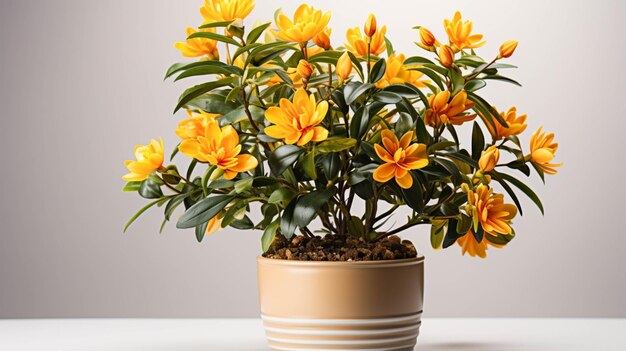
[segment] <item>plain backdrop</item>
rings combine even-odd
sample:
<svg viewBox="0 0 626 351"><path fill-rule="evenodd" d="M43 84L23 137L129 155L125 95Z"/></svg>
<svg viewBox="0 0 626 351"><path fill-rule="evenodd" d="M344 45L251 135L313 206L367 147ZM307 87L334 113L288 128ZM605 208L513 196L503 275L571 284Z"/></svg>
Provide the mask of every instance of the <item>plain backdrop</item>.
<svg viewBox="0 0 626 351"><path fill-rule="evenodd" d="M260 251L260 232L226 229L198 244L192 231L179 231L171 224L158 235L162 211L151 211L122 235L123 224L146 202L136 195L122 193L123 160L131 158L134 145L162 136L169 151L178 143L173 129L184 114L170 115L179 93L192 83L163 81L163 73L172 62L185 61L172 46L185 37L185 26L199 26L201 0L33 1L3 0L0 4L0 254L0 317L249 317L258 315L255 260ZM425 53L412 43L419 38L412 25L424 25L443 38L442 19L451 17L457 9L474 22L474 32L486 34L487 45L479 51L486 58L496 54L499 44L508 39L519 39L519 48L509 62L521 67L510 74L525 86L521 88L494 81L483 93L501 109L514 105L528 116L529 132L521 138L526 146L531 133L542 123L547 131L554 131L560 144L556 161L565 163L558 175L547 178L545 188L535 176L530 182L545 202L545 218L526 200L524 216L515 219L517 238L504 250L490 249L486 260L461 256L458 245L441 252L430 248L427 227L404 233L426 257L426 317L472 317L626 317L626 252L623 132L626 124L624 55L626 51L626 3L615 1L312 1L308 3L334 12L331 20L333 45L343 44L348 26L361 26L369 12L377 13L379 25L386 24L397 51L410 55ZM257 0L256 8L246 23L271 20L276 7L291 15L298 2Z"/></svg>

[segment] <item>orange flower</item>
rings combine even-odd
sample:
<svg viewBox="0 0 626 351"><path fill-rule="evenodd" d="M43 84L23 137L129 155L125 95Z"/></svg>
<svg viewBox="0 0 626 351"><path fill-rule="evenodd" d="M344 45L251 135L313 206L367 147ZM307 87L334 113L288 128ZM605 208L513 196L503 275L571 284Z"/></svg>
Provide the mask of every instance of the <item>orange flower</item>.
<svg viewBox="0 0 626 351"><path fill-rule="evenodd" d="M456 243L460 245L462 250L462 255L468 254L473 257L477 256L481 258L486 258L487 254L486 253L488 246L492 246L498 248L502 248L503 246L495 244L491 242L485 238L479 243L476 239L472 231L471 230L463 236L457 239Z"/></svg>
<svg viewBox="0 0 626 351"><path fill-rule="evenodd" d="M553 159L558 148L558 143L554 142L554 133L545 134L542 130L542 126L531 136L530 147L531 151L530 158L534 165L541 169L544 173L552 175L557 173L556 167L560 167L564 163L556 164L549 163Z"/></svg>
<svg viewBox="0 0 626 351"><path fill-rule="evenodd" d="M493 119L495 126L495 130L491 123L487 122L486 118L481 114L481 118L484 120L491 135L494 140L500 140L498 139L508 138L513 135L519 135L526 129L527 125L525 122L528 115L525 114L517 116L516 106L512 106L506 113L504 111L500 112L500 116L507 122L508 126L509 127L505 127L501 124L495 119Z"/></svg>
<svg viewBox="0 0 626 351"><path fill-rule="evenodd" d="M496 145L493 145L488 148L482 152L480 158L478 162L479 168L481 172L488 172L494 169L497 164L499 160L500 154L498 149Z"/></svg>
<svg viewBox="0 0 626 351"><path fill-rule="evenodd" d="M450 102L450 92L446 90L434 95L430 95L428 98L429 107L426 112L425 117L425 123L433 127L437 127L442 124L450 123L455 125L459 125L467 121L473 120L476 116L476 114L469 114L465 113L466 110L471 109L475 104L467 99L467 93L463 90L455 95Z"/></svg>
<svg viewBox="0 0 626 351"><path fill-rule="evenodd" d="M409 131L402 136L399 141L393 131L386 129L381 132L382 140L382 146L379 144L374 144L375 152L385 163L379 166L373 174L374 180L381 183L385 183L395 177L396 183L401 187L406 189L411 187L413 183L413 179L409 171L427 166L429 162L425 144L411 143L413 136L413 132Z"/></svg>
<svg viewBox="0 0 626 351"><path fill-rule="evenodd" d="M468 189L468 203L466 206L466 212L474 219L475 227L479 222L486 233L495 236L502 234L512 234L511 220L517 215L517 208L512 204L504 204L504 195L500 194L494 194L492 190L487 185L481 184L474 190Z"/></svg>
<svg viewBox="0 0 626 351"><path fill-rule="evenodd" d="M206 233L207 235L211 235L215 233L221 229L221 225L223 217L223 213L219 213L213 217L209 220L207 224Z"/></svg>
<svg viewBox="0 0 626 351"><path fill-rule="evenodd" d="M340 57L337 62L336 67L336 73L339 79L339 84L341 84L345 79L349 77L352 71L352 62L349 55L347 51L340 56Z"/></svg>
<svg viewBox="0 0 626 351"><path fill-rule="evenodd" d="M434 50L434 46L440 45L431 31L424 27L420 27L419 30L419 34L421 43L417 43L418 45L419 46L427 50L432 51Z"/></svg>
<svg viewBox="0 0 626 351"><path fill-rule="evenodd" d="M240 154L242 147L239 143L239 138L237 132L230 124L220 128L218 122L214 121L209 123L205 129L204 134L195 138L186 139L181 142L178 149L184 154L201 162L206 162L214 166L224 172L224 179L233 179L238 173L250 171L258 166L258 159L248 154Z"/></svg>
<svg viewBox="0 0 626 351"><path fill-rule="evenodd" d="M303 87L304 83L301 75L298 73L297 68L288 68L286 72L287 76L291 79L293 84L291 85L295 88L299 88ZM269 80L267 83L267 86L272 86L276 84L282 83L286 83L277 75L273 75Z"/></svg>
<svg viewBox="0 0 626 351"><path fill-rule="evenodd" d="M217 47L217 41L206 38L194 38L192 39L188 39L184 42L179 42L175 43L174 47L181 52L182 55L186 57L194 57L205 56L211 60L219 60L219 53ZM197 32L194 28L187 27L186 32L187 36ZM214 27L209 29L204 29L201 31L214 32Z"/></svg>
<svg viewBox="0 0 626 351"><path fill-rule="evenodd" d="M438 54L439 59L441 63L444 67L451 67L454 62L454 58L455 54L453 50L450 46L446 45L444 45L440 47Z"/></svg>
<svg viewBox="0 0 626 351"><path fill-rule="evenodd" d="M315 36L312 40L317 46L325 50L329 50L331 46L330 37L332 30L333 29L327 28L326 28Z"/></svg>
<svg viewBox="0 0 626 351"><path fill-rule="evenodd" d="M307 79L311 76L314 70L314 67L309 63L305 60L300 59L298 64L296 68L296 71L302 78Z"/></svg>
<svg viewBox="0 0 626 351"><path fill-rule="evenodd" d="M502 44L499 49L499 54L498 58L509 58L514 52L518 44L518 42L513 40L509 40Z"/></svg>
<svg viewBox="0 0 626 351"><path fill-rule="evenodd" d="M362 34L359 27L349 28L346 35L347 43L345 43L345 47L350 51L357 56L367 56L367 37ZM370 38L370 49L371 55L378 56L386 50L385 36L387 28L384 26L379 30Z"/></svg>
<svg viewBox="0 0 626 351"><path fill-rule="evenodd" d="M297 143L298 147L304 145L311 141L317 142L325 140L328 136L328 130L321 126L318 126L324 119L328 110L328 105L327 101L321 101L318 105L313 94L309 96L304 89L298 89L295 94L292 102L284 98L280 100L280 107L272 106L265 112L265 116L270 122L274 124L265 128L265 133L269 136L278 139L283 139L288 144L292 144Z"/></svg>
<svg viewBox="0 0 626 351"><path fill-rule="evenodd" d="M452 20L444 19L444 27L450 41L458 50L462 50L466 48L471 49L483 46L486 42L480 41L483 37L483 34L471 34L473 24L470 20L463 21L461 13L457 10Z"/></svg>
<svg viewBox="0 0 626 351"><path fill-rule="evenodd" d="M195 138L204 134L205 129L209 123L215 120L219 115L205 112L206 111L199 110L199 112L193 112L190 110L186 110L189 118L184 120L179 123L175 131L176 135L183 139Z"/></svg>
<svg viewBox="0 0 626 351"><path fill-rule="evenodd" d="M367 19L364 26L364 30L365 34L369 37L371 37L376 33L377 27L377 23L376 18L374 14L370 14Z"/></svg>
<svg viewBox="0 0 626 351"><path fill-rule="evenodd" d="M420 80L423 76L422 72L410 69L418 67L413 65L409 66L404 65L405 57L402 53L398 55L393 54L386 60L386 70L383 77L376 83L376 88L383 88L392 84L399 84L408 83L418 88L423 88L427 86L423 83L427 80Z"/></svg>

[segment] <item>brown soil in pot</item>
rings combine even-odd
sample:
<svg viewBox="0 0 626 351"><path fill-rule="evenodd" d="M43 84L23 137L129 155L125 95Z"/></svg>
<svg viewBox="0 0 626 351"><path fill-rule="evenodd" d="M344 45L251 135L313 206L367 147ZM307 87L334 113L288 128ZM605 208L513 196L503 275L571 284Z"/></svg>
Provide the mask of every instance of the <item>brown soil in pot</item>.
<svg viewBox="0 0 626 351"><path fill-rule="evenodd" d="M295 236L289 241L281 235L277 235L269 250L262 255L266 258L307 261L365 261L388 260L412 258L417 256L417 252L413 244L408 240L402 240L397 236L391 236L376 242L366 242L359 238L330 235L323 237L316 236L311 238L303 236Z"/></svg>

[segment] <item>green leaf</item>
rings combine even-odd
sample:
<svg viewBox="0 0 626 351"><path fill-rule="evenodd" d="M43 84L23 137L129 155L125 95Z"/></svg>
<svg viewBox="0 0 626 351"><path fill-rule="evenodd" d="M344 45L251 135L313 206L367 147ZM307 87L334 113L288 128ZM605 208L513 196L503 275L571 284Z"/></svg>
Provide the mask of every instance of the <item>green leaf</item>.
<svg viewBox="0 0 626 351"><path fill-rule="evenodd" d="M431 159L436 163L437 163L446 169L446 171L450 174L451 178L452 181L454 185L460 185L462 182L460 171L455 163L446 159L436 158Z"/></svg>
<svg viewBox="0 0 626 351"><path fill-rule="evenodd" d="M234 80L233 76L232 77L224 78L217 81L210 82L197 85L186 90L181 95L177 104L174 110L174 113L187 104L187 103L196 98L217 88L231 84ZM212 112L205 109L205 111Z"/></svg>
<svg viewBox="0 0 626 351"><path fill-rule="evenodd" d="M466 91L473 92L478 90L486 86L486 82L484 80L478 79L474 79L472 80L471 80L465 84L464 88Z"/></svg>
<svg viewBox="0 0 626 351"><path fill-rule="evenodd" d="M304 150L298 146L292 145L286 144L288 145L283 145L274 150L269 157L268 162L271 170L273 174L278 176L282 174L286 169L294 164L297 160L300 155Z"/></svg>
<svg viewBox="0 0 626 351"><path fill-rule="evenodd" d="M431 226L430 236L431 246L435 249L440 249L442 245L444 237L445 231L445 225L437 226L434 224L432 225Z"/></svg>
<svg viewBox="0 0 626 351"><path fill-rule="evenodd" d="M426 64L434 64L434 62L426 58L418 56L411 56L413 57L408 57L404 62L405 67L406 66L419 65Z"/></svg>
<svg viewBox="0 0 626 351"><path fill-rule="evenodd" d="M453 67L448 70L451 83L452 83L452 88L451 95L454 96L457 94L464 88L465 84L465 80L460 71L457 67Z"/></svg>
<svg viewBox="0 0 626 351"><path fill-rule="evenodd" d="M386 48L387 56L390 56L394 54L395 52L392 42L385 36L385 39L384 37Z"/></svg>
<svg viewBox="0 0 626 351"><path fill-rule="evenodd" d="M351 217L348 223L348 234L354 237L364 237L366 233L365 232L365 228L363 222L359 217L355 216L351 216Z"/></svg>
<svg viewBox="0 0 626 351"><path fill-rule="evenodd" d="M456 230L458 234L464 234L468 232L471 229L472 225L472 218L464 214L460 214L460 219L457 223Z"/></svg>
<svg viewBox="0 0 626 351"><path fill-rule="evenodd" d="M456 230L457 226L457 220L455 219L451 219L448 221L448 225L444 240L443 241L442 248L446 248L449 247L455 243L457 239L463 236L464 235L459 235Z"/></svg>
<svg viewBox="0 0 626 351"><path fill-rule="evenodd" d="M126 231L131 224L142 214L147 210L153 206L156 205L160 205L164 203L169 200L172 196L166 196L162 198L161 198L149 203L143 207L136 213L131 218L126 224L122 232L126 232Z"/></svg>
<svg viewBox="0 0 626 351"><path fill-rule="evenodd" d="M141 181L130 181L125 184L122 190L124 192L134 192L139 190L142 183Z"/></svg>
<svg viewBox="0 0 626 351"><path fill-rule="evenodd" d="M488 112L491 117L496 119L503 127L508 127L508 124L496 110L486 101L481 97L472 92L467 92L469 100L482 107L486 111Z"/></svg>
<svg viewBox="0 0 626 351"><path fill-rule="evenodd" d="M355 146L357 142L357 140L353 138L339 138L335 139L328 139L322 142L316 146L315 150L319 153L323 153L338 152L342 151L347 150Z"/></svg>
<svg viewBox="0 0 626 351"><path fill-rule="evenodd" d="M269 197L268 199L268 203L273 204L279 204L284 206L287 203L292 200L295 195L295 193L288 188L284 187L280 187L272 192Z"/></svg>
<svg viewBox="0 0 626 351"><path fill-rule="evenodd" d="M198 242L201 242L203 239L206 232L208 226L208 222L205 222L195 226L195 235Z"/></svg>
<svg viewBox="0 0 626 351"><path fill-rule="evenodd" d="M173 80L176 81L186 78L203 75L208 75L212 74L225 75L236 74L240 75L244 73L237 67L234 67L238 69L233 69L234 66L216 65L207 65L205 66L200 66L188 69L189 70L184 71Z"/></svg>
<svg viewBox="0 0 626 351"><path fill-rule="evenodd" d="M230 227L241 230L247 230L254 229L254 224L250 218L248 216L244 216L243 219L236 219L230 223Z"/></svg>
<svg viewBox="0 0 626 351"><path fill-rule="evenodd" d="M211 28L222 27L226 27L232 23L234 21L232 20L228 20L230 21L225 21L213 22L205 24L202 25L197 28L201 29Z"/></svg>
<svg viewBox="0 0 626 351"><path fill-rule="evenodd" d="M383 59L379 59L374 65L371 70L370 77L370 79L371 83L375 83L381 79L384 75L386 70L386 61Z"/></svg>
<svg viewBox="0 0 626 351"><path fill-rule="evenodd" d="M263 252L266 252L270 247L275 238L277 230L279 229L281 221L277 220L268 225L265 229L262 236L261 240L262 248Z"/></svg>
<svg viewBox="0 0 626 351"><path fill-rule="evenodd" d="M424 74L434 81L441 90L445 90L443 82L439 74L430 69L424 67L421 67L417 68L413 68L409 70L416 70L423 73Z"/></svg>
<svg viewBox="0 0 626 351"><path fill-rule="evenodd" d="M189 197L199 193L199 191L195 190L197 191L192 191L174 196L172 199L168 201L165 207L164 214L165 219L169 221L174 211L180 204L184 202L185 199Z"/></svg>
<svg viewBox="0 0 626 351"><path fill-rule="evenodd" d="M374 100L377 101L387 104L395 104L401 101L402 101L402 97L399 95L391 92L385 91L381 91L373 95Z"/></svg>
<svg viewBox="0 0 626 351"><path fill-rule="evenodd" d="M424 208L424 203L423 192L421 184L419 178L414 175L413 172L409 172L413 179L413 183L411 187L407 189L401 188L402 193L404 199L408 206L416 212L421 213Z"/></svg>
<svg viewBox="0 0 626 351"><path fill-rule="evenodd" d="M294 234L297 226L294 220L294 210L297 203L298 199L293 199L287 206L283 211L280 221L280 227L281 233L285 238L289 240Z"/></svg>
<svg viewBox="0 0 626 351"><path fill-rule="evenodd" d="M544 215L544 208L541 201L537 195L529 187L519 180L508 174L498 172L494 171L493 173L500 182L503 185L502 179L510 183L515 186L519 189L533 201L541 211L542 215ZM520 212L521 214L521 207Z"/></svg>
<svg viewBox="0 0 626 351"><path fill-rule="evenodd" d="M374 88L374 85L368 83L362 84L354 82L344 88L345 101L349 105L351 104L362 95L370 89Z"/></svg>
<svg viewBox="0 0 626 351"><path fill-rule="evenodd" d="M148 178L142 181L138 192L141 197L148 199L154 199L162 197L163 193L160 187L157 183L152 180Z"/></svg>
<svg viewBox="0 0 626 351"><path fill-rule="evenodd" d="M328 50L330 51L324 51L313 56L309 57L308 62L312 64L315 63L319 63L336 64L339 58L343 53L344 52Z"/></svg>
<svg viewBox="0 0 626 351"><path fill-rule="evenodd" d="M521 87L522 85L518 82L510 78L504 76L498 75L490 75L480 78L484 80L485 80L489 79L494 80L504 81Z"/></svg>
<svg viewBox="0 0 626 351"><path fill-rule="evenodd" d="M352 52L348 51L347 52L352 62L354 67L357 71L358 74L362 81L364 80L364 76L363 71L361 64L359 60Z"/></svg>
<svg viewBox="0 0 626 351"><path fill-rule="evenodd" d="M267 22L258 26L250 31L246 38L246 44L250 44L256 42L257 40L263 33L271 24L271 22Z"/></svg>
<svg viewBox="0 0 626 351"><path fill-rule="evenodd" d="M315 180L317 179L317 175L315 161L315 152L311 151L312 152L309 152L303 157L301 162L301 166L304 171L311 179Z"/></svg>
<svg viewBox="0 0 626 351"><path fill-rule="evenodd" d="M475 120L473 124L472 139L472 158L477 161L480 159L481 154L485 147L485 142L483 133L478 123Z"/></svg>
<svg viewBox="0 0 626 351"><path fill-rule="evenodd" d="M312 192L300 198L296 204L294 210L294 218L296 225L302 228L307 227L317 214L317 211L327 204L329 200L334 194L336 188L329 188L331 189L317 190Z"/></svg>
<svg viewBox="0 0 626 351"><path fill-rule="evenodd" d="M237 194L239 194L245 191L252 189L252 187L254 179L253 177L248 177L235 182L234 189Z"/></svg>
<svg viewBox="0 0 626 351"><path fill-rule="evenodd" d="M200 38L204 38L218 41L237 46L241 46L240 43L233 39L227 36L220 34L212 32L208 32L201 31L193 33L189 35L187 39Z"/></svg>
<svg viewBox="0 0 626 351"><path fill-rule="evenodd" d="M210 196L198 202L186 211L177 222L176 227L180 229L195 227L205 222L207 222L227 206L236 195L227 194L225 195L218 195Z"/></svg>
<svg viewBox="0 0 626 351"><path fill-rule="evenodd" d="M328 180L333 180L338 177L339 172L341 167L341 163L340 161L339 154L335 153L330 153L323 156L320 163L322 170L324 174Z"/></svg>
<svg viewBox="0 0 626 351"><path fill-rule="evenodd" d="M352 118L350 122L350 136L360 139L367 131L369 123L369 104L358 109Z"/></svg>

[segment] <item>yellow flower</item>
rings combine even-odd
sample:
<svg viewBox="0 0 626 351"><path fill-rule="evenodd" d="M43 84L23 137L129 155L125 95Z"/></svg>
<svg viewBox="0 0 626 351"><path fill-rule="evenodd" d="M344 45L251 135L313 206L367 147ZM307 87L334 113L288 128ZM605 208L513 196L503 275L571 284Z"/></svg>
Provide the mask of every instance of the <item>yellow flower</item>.
<svg viewBox="0 0 626 351"><path fill-rule="evenodd" d="M473 24L470 20L463 21L461 13L457 10L452 20L444 19L444 27L450 41L458 50L462 50L466 48L471 49L483 46L486 42L480 41L483 37L483 34L471 34Z"/></svg>
<svg viewBox="0 0 626 351"><path fill-rule="evenodd" d="M360 27L349 28L346 35L347 43L344 44L346 48L357 56L367 56L367 37L363 36L359 28ZM386 49L385 36L387 28L384 26L372 36L370 40L370 51L372 55L377 56L384 52Z"/></svg>
<svg viewBox="0 0 626 351"><path fill-rule="evenodd" d="M533 163L545 173L552 175L557 173L556 167L559 167L563 165L562 163L558 164L552 164L550 163L554 157L558 147L558 143L554 142L554 133L545 134L542 130L542 126L531 136L530 147L531 151L530 158Z"/></svg>
<svg viewBox="0 0 626 351"><path fill-rule="evenodd" d="M247 154L240 154L242 148L239 142L239 138L237 132L230 124L220 128L218 122L214 121L208 124L204 131L204 134L195 138L186 139L181 142L178 149L185 155L196 159L201 162L206 162L218 168L224 172L224 179L233 179L239 172L246 172L255 168L258 164L257 159L251 155Z"/></svg>
<svg viewBox="0 0 626 351"><path fill-rule="evenodd" d="M179 42L175 43L174 47L181 52L182 55L186 57L192 57L207 56L211 60L219 60L219 53L217 47L217 41L211 39L205 38L194 38L192 39L188 39L184 42ZM186 32L188 37L192 34L198 31L193 28L187 26ZM214 32L214 28L204 30L202 31L207 31Z"/></svg>
<svg viewBox="0 0 626 351"><path fill-rule="evenodd" d="M373 174L374 181L384 183L395 177L396 183L401 187L406 189L411 187L413 183L413 179L409 171L427 166L429 162L425 144L411 143L413 136L413 132L409 131L402 136L400 141L391 130L386 129L381 132L383 147L379 144L374 144L376 154L386 163L379 166Z"/></svg>
<svg viewBox="0 0 626 351"><path fill-rule="evenodd" d="M293 17L293 21L281 12L278 15L276 23L280 31L276 34L279 39L290 42L300 43L301 45L309 41L325 29L330 19L331 13L327 12L323 14L321 10L315 10L315 8L306 4L302 4L297 9Z"/></svg>
<svg viewBox="0 0 626 351"><path fill-rule="evenodd" d="M307 79L311 76L314 70L314 67L309 63L305 60L301 59L298 64L296 68L296 71L302 78Z"/></svg>
<svg viewBox="0 0 626 351"><path fill-rule="evenodd" d="M444 67L451 67L454 61L454 58L455 54L453 50L450 46L446 45L444 45L440 47L438 54L439 59L441 63Z"/></svg>
<svg viewBox="0 0 626 351"><path fill-rule="evenodd" d="M486 258L486 252L488 248L488 245L493 247L502 248L503 246L495 244L484 238L479 244L476 239L472 231L471 230L463 236L457 239L457 243L461 246L462 251L462 255L468 254L473 257L479 256L481 258Z"/></svg>
<svg viewBox="0 0 626 351"><path fill-rule="evenodd" d="M513 40L509 40L502 44L499 49L499 54L498 58L509 58L514 52L518 44L518 42Z"/></svg>
<svg viewBox="0 0 626 351"><path fill-rule="evenodd" d="M238 19L243 19L251 13L255 5L253 0L205 0L204 5L200 8L200 12L206 23L228 21L232 21Z"/></svg>
<svg viewBox="0 0 626 351"><path fill-rule="evenodd" d="M386 60L386 70L383 77L376 83L376 88L383 88L392 84L399 84L408 83L418 88L422 88L426 87L425 80L420 80L423 76L422 72L410 69L418 67L413 65L409 66L404 65L405 58L404 54L397 55L393 54Z"/></svg>
<svg viewBox="0 0 626 351"><path fill-rule="evenodd" d="M525 122L528 115L525 114L517 116L516 106L512 106L506 113L503 111L499 113L502 119L507 122L508 126L509 127L505 127L501 124L495 119L493 119L495 126L495 130L491 123L487 122L486 118L481 114L481 118L484 120L491 135L494 140L500 140L498 139L508 138L513 135L519 135L526 129L527 125Z"/></svg>
<svg viewBox="0 0 626 351"><path fill-rule="evenodd" d="M499 150L496 145L493 145L481 152L481 155L478 164L481 172L488 172L494 169L497 164L499 160L500 155Z"/></svg>
<svg viewBox="0 0 626 351"><path fill-rule="evenodd" d="M316 105L316 100L313 94L309 96L304 89L298 89L295 94L292 102L284 98L280 100L280 107L272 106L264 113L267 119L274 124L265 128L265 133L271 137L278 139L284 139L285 143L290 144L297 143L298 147L304 145L311 141L318 142L327 139L328 135L328 130L321 126L318 126L324 119L328 110L328 104L325 100Z"/></svg>
<svg viewBox="0 0 626 351"><path fill-rule="evenodd" d="M339 79L339 84L341 84L345 79L349 77L352 71L352 62L349 56L347 51L340 56L340 57L337 62L336 67L336 73Z"/></svg>
<svg viewBox="0 0 626 351"><path fill-rule="evenodd" d="M466 206L466 212L473 217L475 222L480 223L486 233L495 236L502 234L512 234L511 220L517 215L517 208L512 204L504 204L504 195L500 194L493 194L493 190L486 185L480 184L473 190L468 190L468 203Z"/></svg>
<svg viewBox="0 0 626 351"><path fill-rule="evenodd" d="M186 110L189 118L184 120L179 123L175 131L176 135L183 139L195 138L199 136L204 135L204 131L208 124L216 119L220 115L208 113L204 111L200 110L199 112L193 112L190 110Z"/></svg>
<svg viewBox="0 0 626 351"><path fill-rule="evenodd" d="M434 50L434 46L440 45L439 44L432 32L428 29L424 27L420 27L419 30L419 34L421 43L418 43L419 46L425 49L430 51Z"/></svg>
<svg viewBox="0 0 626 351"><path fill-rule="evenodd" d="M377 27L377 23L376 18L374 14L370 14L367 19L364 26L364 30L365 34L369 37L371 37L376 33Z"/></svg>
<svg viewBox="0 0 626 351"><path fill-rule="evenodd" d="M326 28L315 36L312 39L315 44L319 47L325 50L329 50L331 46L330 37L332 30L333 29L327 28Z"/></svg>
<svg viewBox="0 0 626 351"><path fill-rule="evenodd" d="M160 137L158 142L152 138L149 145L137 145L134 150L136 161L130 160L125 161L125 165L128 169L129 173L123 176L123 179L127 181L142 181L149 177L148 176L161 167L164 159L164 151L163 142L161 138Z"/></svg>
<svg viewBox="0 0 626 351"><path fill-rule="evenodd" d="M427 110L425 116L425 123L433 127L436 127L442 124L450 123L455 125L459 125L467 121L470 121L476 117L476 114L469 114L465 113L466 110L471 109L475 104L467 99L467 93L463 90L456 94L450 102L450 92L446 90L428 97L429 108Z"/></svg>

